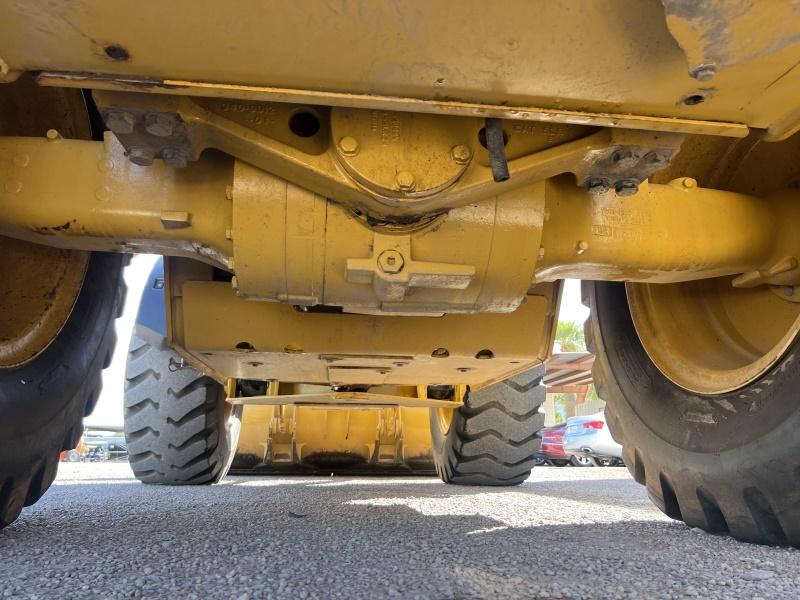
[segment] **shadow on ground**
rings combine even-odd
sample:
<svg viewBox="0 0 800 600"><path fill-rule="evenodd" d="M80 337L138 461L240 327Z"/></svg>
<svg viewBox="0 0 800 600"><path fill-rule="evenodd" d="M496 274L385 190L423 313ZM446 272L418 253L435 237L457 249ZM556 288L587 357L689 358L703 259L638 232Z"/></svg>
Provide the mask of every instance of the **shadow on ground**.
<svg viewBox="0 0 800 600"><path fill-rule="evenodd" d="M672 598L701 593L708 598L738 594L754 598L768 582L755 580L736 583L737 577L754 569L770 568L775 578L799 591L795 578L797 551L753 546L697 532L659 515L632 481L620 478L530 482L512 490L447 486L431 478L391 479L270 478L236 477L219 486L200 488L144 486L121 477L58 484L14 525L0 533L0 592L27 597L73 597L324 598L430 598L434 599L511 598Z"/></svg>

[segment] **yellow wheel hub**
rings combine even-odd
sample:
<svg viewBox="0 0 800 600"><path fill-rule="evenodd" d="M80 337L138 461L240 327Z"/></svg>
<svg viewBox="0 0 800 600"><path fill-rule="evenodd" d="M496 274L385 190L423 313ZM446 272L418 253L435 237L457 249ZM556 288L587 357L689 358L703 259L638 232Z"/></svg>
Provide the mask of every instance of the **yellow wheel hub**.
<svg viewBox="0 0 800 600"><path fill-rule="evenodd" d="M0 237L0 263L3 275L0 279L0 368L17 367L34 358L48 346L61 330L68 319L82 286L88 262L89 252L56 249Z"/></svg>
<svg viewBox="0 0 800 600"><path fill-rule="evenodd" d="M439 429L442 434L447 434L452 424L455 410L463 404L468 389L468 385L455 385L452 396L450 399L454 401L454 408L436 408L432 409L436 417L435 421L438 425ZM421 398L427 398L427 386L417 386L417 395Z"/></svg>
<svg viewBox="0 0 800 600"><path fill-rule="evenodd" d="M759 378L777 363L796 339L800 330L800 304L766 286L747 289L733 288L730 277L675 284L626 284L626 290L633 322L642 345L658 369L676 385L699 394L716 395L742 388Z"/></svg>

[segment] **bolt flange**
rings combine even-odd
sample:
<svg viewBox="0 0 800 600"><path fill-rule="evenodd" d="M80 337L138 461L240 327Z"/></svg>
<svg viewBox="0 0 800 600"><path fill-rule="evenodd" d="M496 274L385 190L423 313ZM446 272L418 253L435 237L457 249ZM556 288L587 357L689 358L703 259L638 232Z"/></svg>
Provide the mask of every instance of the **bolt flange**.
<svg viewBox="0 0 800 600"><path fill-rule="evenodd" d="M172 135L177 124L177 120L174 115L165 113L148 113L144 118L145 130L152 135L159 137L168 137Z"/></svg>
<svg viewBox="0 0 800 600"><path fill-rule="evenodd" d="M353 137L349 136L345 136L340 139L338 145L340 151L343 155L348 156L355 156L358 152L359 148L359 144L357 140Z"/></svg>
<svg viewBox="0 0 800 600"><path fill-rule="evenodd" d="M400 190L405 191L413 191L415 187L416 183L414 175L408 171L400 171L396 177L396 182Z"/></svg>
<svg viewBox="0 0 800 600"><path fill-rule="evenodd" d="M105 116L105 122L107 127L116 134L129 134L133 132L135 121L134 115L125 111L109 111Z"/></svg>
<svg viewBox="0 0 800 600"><path fill-rule="evenodd" d="M455 146L451 150L451 156L454 161L459 164L465 164L469 162L472 157L472 153L470 148L464 144L460 144Z"/></svg>
<svg viewBox="0 0 800 600"><path fill-rule="evenodd" d="M395 274L401 272L404 267L404 258L402 254L396 250L386 250L380 254L378 258L378 265L381 271L388 274Z"/></svg>
<svg viewBox="0 0 800 600"><path fill-rule="evenodd" d="M624 197L635 195L639 189L639 182L634 179L623 179L615 183L615 191L617 196Z"/></svg>

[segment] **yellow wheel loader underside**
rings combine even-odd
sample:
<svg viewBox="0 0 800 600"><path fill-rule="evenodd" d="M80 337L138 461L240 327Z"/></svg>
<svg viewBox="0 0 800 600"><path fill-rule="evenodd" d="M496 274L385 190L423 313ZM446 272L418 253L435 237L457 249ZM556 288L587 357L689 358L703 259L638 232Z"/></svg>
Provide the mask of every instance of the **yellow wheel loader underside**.
<svg viewBox="0 0 800 600"><path fill-rule="evenodd" d="M318 464L338 455L376 467L423 464L430 458L429 420L446 428L448 404L418 391L433 386L479 389L537 366L550 357L563 278L627 282L637 328L655 364L678 385L702 394L741 388L774 363L795 338L800 262L797 132L800 127L800 15L789 4L721 2L701 6L676 0L587 2L577 12L570 2L407 1L402 3L238 2L225 7L227 29L219 29L219 4L210 0L162 3L0 3L0 110L25 98L51 119L50 131L12 131L0 138L0 235L49 248L60 258L89 250L167 254L165 291L170 344L190 362L227 385L229 403L247 405L239 464L269 468ZM0 322L0 367L30 359L49 342L68 311L71 270L37 261L36 268L63 274L62 303L46 307L7 296ZM90 142L60 117L74 108L37 105L41 90L83 88L107 130ZM236 381L270 382L263 397L239 394ZM6 281L17 280L12 268L36 275L6 253L0 261ZM687 336L675 324L698 323Z"/></svg>

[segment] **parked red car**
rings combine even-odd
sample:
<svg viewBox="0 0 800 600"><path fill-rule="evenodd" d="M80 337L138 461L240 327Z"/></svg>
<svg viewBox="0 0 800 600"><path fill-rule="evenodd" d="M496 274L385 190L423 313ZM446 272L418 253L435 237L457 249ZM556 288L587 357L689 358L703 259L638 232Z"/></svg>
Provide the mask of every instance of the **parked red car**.
<svg viewBox="0 0 800 600"><path fill-rule="evenodd" d="M566 423L542 429L540 433L542 439L540 448L535 457L544 463L560 467L566 466L570 463L571 455L564 452L563 445L563 438L566 428Z"/></svg>

